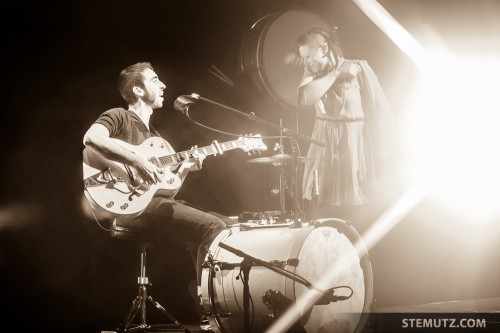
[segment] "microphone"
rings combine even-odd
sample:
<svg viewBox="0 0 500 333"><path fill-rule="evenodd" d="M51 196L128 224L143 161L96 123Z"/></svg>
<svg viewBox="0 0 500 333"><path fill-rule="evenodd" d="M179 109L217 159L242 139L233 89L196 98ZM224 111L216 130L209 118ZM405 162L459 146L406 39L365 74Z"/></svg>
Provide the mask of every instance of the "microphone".
<svg viewBox="0 0 500 333"><path fill-rule="evenodd" d="M338 296L334 294L335 288L331 288L323 292L323 294L315 304L318 305L326 305L332 302L342 301L345 300L349 299L352 295L352 294L348 296Z"/></svg>
<svg viewBox="0 0 500 333"><path fill-rule="evenodd" d="M189 95L180 95L174 102L174 109L175 109L184 113L186 113L188 110L189 106L195 103L194 101L189 98L189 97L193 97Z"/></svg>

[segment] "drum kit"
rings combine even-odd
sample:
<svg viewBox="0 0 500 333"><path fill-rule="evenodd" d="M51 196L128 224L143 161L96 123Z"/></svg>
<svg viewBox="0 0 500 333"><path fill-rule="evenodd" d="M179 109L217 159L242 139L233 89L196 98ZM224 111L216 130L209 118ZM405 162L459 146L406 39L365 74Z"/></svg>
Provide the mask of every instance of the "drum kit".
<svg viewBox="0 0 500 333"><path fill-rule="evenodd" d="M278 217L272 212L263 212L260 214L265 219L266 223L283 222L288 218L293 217L293 213L288 213L286 205L286 193L291 189L288 185L288 176L291 170L293 162L293 156L285 153L281 153L268 157L262 157L249 160L248 163L255 164L272 165L279 172L279 187L272 190L272 194L279 194L280 209ZM304 162L310 160L314 160L313 158L303 157L298 157L299 162ZM245 222L246 218L240 216L238 220Z"/></svg>
<svg viewBox="0 0 500 333"><path fill-rule="evenodd" d="M373 285L371 264L367 250L360 235L348 221L336 218L324 218L307 221L299 216L297 184L299 167L311 158L299 156L295 148L291 155L285 154L281 142L276 155L251 159L248 163L274 166L279 172L280 210L260 213L245 212L239 215L236 223L223 230L210 245L202 270L201 295L204 316L208 319L212 330L217 333L303 332L309 333L334 332L357 333L362 332L368 320L373 301ZM262 18L253 25L243 45L241 61L243 70L248 72L260 89L288 107L296 107L296 85L292 82L299 82L301 73L293 73L294 77L285 77L291 72L282 62L284 51L277 48L292 44L297 35L313 26L325 28L329 25L314 15L300 10L292 10L287 12L269 15ZM294 313L287 329L270 329L290 311ZM292 197L293 213L288 213L285 195L289 190ZM290 191L287 181L291 169L294 176L294 185ZM249 116L239 111L224 107L257 121L254 115ZM196 95L198 99L208 100Z"/></svg>
<svg viewBox="0 0 500 333"><path fill-rule="evenodd" d="M335 218L328 218L306 221L295 212L288 214L284 196L288 190L287 179L294 166L314 159L307 157L285 154L281 144L276 146L279 153L272 156L249 159L248 163L274 166L279 173L280 210L256 213L244 212L237 217L237 223L223 230L211 244L203 266L201 291L203 311L213 331L217 333L264 333L292 307L296 306L297 316L286 331L303 333L322 332L361 332L368 321L373 297L372 269L367 249L363 245L362 238L348 221ZM309 304L297 306L301 297L310 299Z"/></svg>

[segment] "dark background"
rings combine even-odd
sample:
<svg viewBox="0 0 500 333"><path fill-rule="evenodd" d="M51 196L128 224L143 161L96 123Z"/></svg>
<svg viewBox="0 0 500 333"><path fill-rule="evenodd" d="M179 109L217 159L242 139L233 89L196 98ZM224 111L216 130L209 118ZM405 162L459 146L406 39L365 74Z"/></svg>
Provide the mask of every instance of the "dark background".
<svg viewBox="0 0 500 333"><path fill-rule="evenodd" d="M4 147L0 212L0 273L3 284L3 308L0 322L41 331L70 331L94 332L114 328L124 317L137 290L139 255L135 247L110 237L84 210L81 164L82 138L87 127L106 109L124 105L116 89L116 79L121 69L137 61L150 61L167 86L164 108L155 112L152 120L156 128L179 150L187 150L193 145L208 145L212 140L227 141L234 138L196 125L172 107L178 95L195 93L276 123L281 119L292 129L298 116L301 132L307 135L312 120L304 113L276 102L264 94L240 66L241 47L252 24L265 15L292 9L307 10L340 27L339 35L348 58L369 60L385 90L396 117L418 68L350 1L268 1L155 1L144 1L116 1L20 2L4 6L3 35L3 74L4 100L1 141ZM374 275L374 297L380 307L500 296L500 270L499 221L483 228L468 226L429 200L423 200L371 250ZM202 172L191 174L177 197L226 215L236 215L243 211L279 210L278 198L270 195L270 190L276 185L277 175L271 166L245 163L250 157L242 151L233 151L206 161ZM486 48L474 38L499 32L499 1L385 1L379 1L409 30L431 25L449 46L457 50ZM184 284L194 273L183 264L187 256L163 243L150 251L148 274L153 283L151 294L180 320L195 321L192 305ZM277 135L275 130L225 110L208 105L196 105L191 112L192 119L230 133ZM235 82L234 87L224 83L208 71L216 66ZM370 218L355 226L363 232L377 216L369 213ZM263 156L272 156L275 139L267 139L269 149ZM462 43L460 37L451 33L459 28L468 42ZM481 249L475 246L477 239L483 239ZM304 153L308 143L300 142ZM165 252L176 253L170 259Z"/></svg>

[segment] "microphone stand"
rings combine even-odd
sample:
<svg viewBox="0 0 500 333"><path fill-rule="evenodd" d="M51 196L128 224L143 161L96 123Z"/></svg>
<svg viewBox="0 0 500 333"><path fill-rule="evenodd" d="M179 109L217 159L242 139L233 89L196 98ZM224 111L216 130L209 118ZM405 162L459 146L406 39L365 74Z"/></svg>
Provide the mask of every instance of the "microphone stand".
<svg viewBox="0 0 500 333"><path fill-rule="evenodd" d="M244 318L244 333L250 333L249 320L249 301L250 297L249 288L249 276L250 270L253 265L262 266L266 267L266 268L293 280L294 281L300 283L310 289L314 289L322 294L326 292L314 286L305 279L295 274L264 261L251 256L224 243L220 242L219 246L224 249L235 254L236 255L244 258L241 263L241 268L243 275L243 296Z"/></svg>
<svg viewBox="0 0 500 333"><path fill-rule="evenodd" d="M302 223L300 222L298 218L299 206L298 200L299 196L299 189L298 191L299 186L298 182L299 164L300 163L298 160L299 158L296 145L292 145L292 169L294 177L294 181L295 185L293 189L294 191L294 197L295 197L293 201L294 207L294 223L291 225L295 228L300 228L302 227Z"/></svg>
<svg viewBox="0 0 500 333"><path fill-rule="evenodd" d="M201 100L209 103L223 108L231 111L240 115L274 128L278 129L284 133L288 134L294 137L302 139L311 143L313 143L323 147L325 146L325 143L319 141L290 129L286 128L263 119L256 116L254 112L246 113L228 106L219 103L203 97L197 94L193 94L189 95L193 98Z"/></svg>
<svg viewBox="0 0 500 333"><path fill-rule="evenodd" d="M276 124L263 119L256 116L254 112L246 113L231 107L219 103L203 97L194 93L189 96L195 99L201 100L220 107L252 120L273 128L278 129L280 132L288 135L322 147L326 147L325 143L312 138L285 127ZM292 164L295 186L294 190L295 194L294 203L294 222L292 226L298 228L302 226L298 218L299 212L298 193L298 181L299 177L298 172L299 171L298 162L299 157L295 146L292 147L292 155L293 159Z"/></svg>

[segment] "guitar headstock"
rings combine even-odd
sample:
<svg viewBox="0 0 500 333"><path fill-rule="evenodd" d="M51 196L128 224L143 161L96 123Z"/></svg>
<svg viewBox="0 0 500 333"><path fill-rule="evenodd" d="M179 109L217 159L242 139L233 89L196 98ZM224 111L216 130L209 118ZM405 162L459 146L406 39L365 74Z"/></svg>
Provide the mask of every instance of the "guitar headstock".
<svg viewBox="0 0 500 333"><path fill-rule="evenodd" d="M246 152L255 151L266 151L267 147L263 142L260 134L256 134L254 135L248 135L243 137L239 137L239 139L237 140L239 148Z"/></svg>

